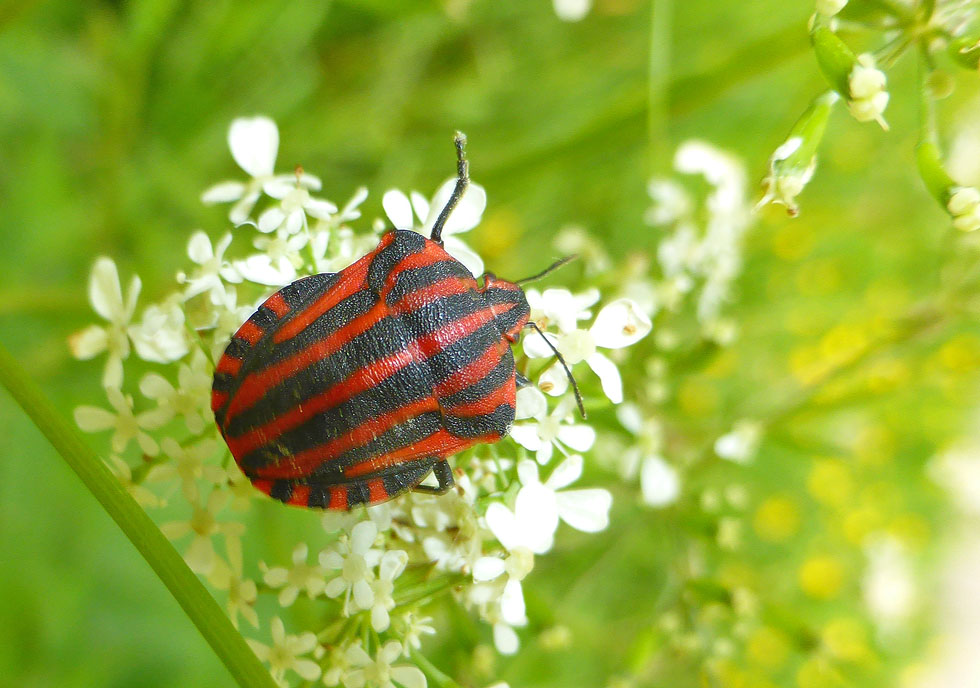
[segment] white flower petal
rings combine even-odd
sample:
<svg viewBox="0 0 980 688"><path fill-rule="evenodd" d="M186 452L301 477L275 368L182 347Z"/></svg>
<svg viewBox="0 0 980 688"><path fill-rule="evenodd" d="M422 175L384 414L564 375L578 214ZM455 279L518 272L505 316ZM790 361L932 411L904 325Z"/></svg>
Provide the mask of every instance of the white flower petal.
<svg viewBox="0 0 980 688"><path fill-rule="evenodd" d="M569 380L564 368L557 360L553 365L549 366L538 378L538 387L550 396L556 397L565 394L569 387Z"/></svg>
<svg viewBox="0 0 980 688"><path fill-rule="evenodd" d="M502 545L509 550L516 546L520 543L521 534L519 530L516 517L506 506L498 502L493 502L488 506L485 517L488 528Z"/></svg>
<svg viewBox="0 0 980 688"><path fill-rule="evenodd" d="M531 418L541 419L547 414L547 400L539 389L532 386L527 386L516 391L516 420Z"/></svg>
<svg viewBox="0 0 980 688"><path fill-rule="evenodd" d="M92 325L84 329L71 335L68 342L72 355L76 358L83 360L87 360L92 358L102 352L108 347L109 339L108 332L103 328L96 325Z"/></svg>
<svg viewBox="0 0 980 688"><path fill-rule="evenodd" d="M615 364L608 358L599 352L595 352L588 357L586 361L590 368L596 373L599 378L604 394L615 404L621 403L623 399L623 389L621 376Z"/></svg>
<svg viewBox="0 0 980 688"><path fill-rule="evenodd" d="M515 514L520 532L521 544L537 554L543 554L552 548L554 532L557 528L559 518L554 492L540 484L524 484L518 493L515 503Z"/></svg>
<svg viewBox="0 0 980 688"><path fill-rule="evenodd" d="M228 145L237 164L252 177L270 176L273 172L279 144L279 134L275 122L267 117L259 116L251 118L238 118L233 121L228 132Z"/></svg>
<svg viewBox="0 0 980 688"><path fill-rule="evenodd" d="M679 477L675 469L664 461L660 456L652 455L644 459L641 469L641 486L644 503L656 507L666 506L676 501L680 492L680 482Z"/></svg>
<svg viewBox="0 0 980 688"><path fill-rule="evenodd" d="M258 219L257 228L260 232L266 233L270 233L280 227L285 219L285 214L280 206L272 206L261 213Z"/></svg>
<svg viewBox="0 0 980 688"><path fill-rule="evenodd" d="M484 263L481 257L461 240L451 236L444 235L444 247L447 252L466 267L474 277L478 277L484 273Z"/></svg>
<svg viewBox="0 0 980 688"><path fill-rule="evenodd" d="M564 425L559 428L557 439L563 444L576 451L584 452L590 450L594 443L596 438L596 431L590 426L582 424L576 424L574 425Z"/></svg>
<svg viewBox="0 0 980 688"><path fill-rule="evenodd" d="M428 218L430 209L430 203L422 194L416 191L411 191L410 193L411 205L419 222L423 222Z"/></svg>
<svg viewBox="0 0 980 688"><path fill-rule="evenodd" d="M373 629L379 633L388 630L390 623L390 617L388 611L385 606L377 604L372 607L370 616Z"/></svg>
<svg viewBox="0 0 980 688"><path fill-rule="evenodd" d="M612 496L607 490L596 488L592 489L571 490L557 494L557 504L560 518L571 527L584 532L597 532L605 529L609 522L609 511L612 501Z"/></svg>
<svg viewBox="0 0 980 688"><path fill-rule="evenodd" d="M549 477L545 482L545 486L554 491L564 488L578 480L582 476L584 462L581 455L576 454L570 456L557 466Z"/></svg>
<svg viewBox="0 0 980 688"><path fill-rule="evenodd" d="M188 255L191 260L198 264L203 264L212 259L214 255L210 238L202 231L197 231L192 234L188 244Z"/></svg>
<svg viewBox="0 0 980 688"><path fill-rule="evenodd" d="M353 587L353 594L354 600L358 607L365 610L371 608L374 603L374 594L372 589L367 580L361 579L354 582Z"/></svg>
<svg viewBox="0 0 980 688"><path fill-rule="evenodd" d="M625 298L614 301L603 308L598 314L594 323L590 329L594 337L597 346L616 349L626 347L638 341L648 334L652 328L651 320L634 301Z"/></svg>
<svg viewBox="0 0 980 688"><path fill-rule="evenodd" d="M202 203L207 204L211 204L236 201L240 199L245 192L245 184L237 181L226 181L214 185L203 192L201 196Z"/></svg>
<svg viewBox="0 0 980 688"><path fill-rule="evenodd" d="M479 223L486 206L487 199L485 190L481 185L470 182L458 204L446 222L443 231L444 236L461 233L471 230ZM456 178L450 178L439 188L433 197L429 208L429 212L423 224L424 232L427 236L431 234L431 228L448 201L456 184Z"/></svg>
<svg viewBox="0 0 980 688"><path fill-rule="evenodd" d="M500 601L501 617L509 624L518 625L522 625L527 622L522 587L519 581L512 578L506 583Z"/></svg>
<svg viewBox="0 0 980 688"><path fill-rule="evenodd" d="M490 581L502 575L505 571L505 564L504 560L496 557L482 557L473 564L472 574L474 581Z"/></svg>
<svg viewBox="0 0 980 688"><path fill-rule="evenodd" d="M249 215L260 195L259 191L256 190L248 193L233 206L229 212L229 218L232 223L237 226L245 223L248 219Z"/></svg>
<svg viewBox="0 0 980 688"><path fill-rule="evenodd" d="M382 205L386 215L392 224L397 229L411 229L414 223L411 204L403 192L397 189L392 189L385 192L382 198Z"/></svg>
<svg viewBox="0 0 980 688"><path fill-rule="evenodd" d="M304 206L307 214L317 219L328 220L336 213L338 209L336 205L324 199L311 198Z"/></svg>
<svg viewBox="0 0 980 688"><path fill-rule="evenodd" d="M405 665L391 667L391 677L405 688L427 688L427 682L424 673L417 667Z"/></svg>
<svg viewBox="0 0 980 688"><path fill-rule="evenodd" d="M527 460L519 461L517 468L518 480L523 485L540 485L540 483L537 465L533 461Z"/></svg>
<svg viewBox="0 0 980 688"><path fill-rule="evenodd" d="M592 0L553 0L553 6L555 13L559 19L569 22L576 22L582 20L590 11L592 4Z"/></svg>
<svg viewBox="0 0 980 688"><path fill-rule="evenodd" d="M76 423L80 429L86 432L97 432L106 430L114 427L116 416L107 410L90 406L79 406L74 411L74 418Z"/></svg>
<svg viewBox="0 0 980 688"><path fill-rule="evenodd" d="M519 640L515 631L509 626L503 623L498 623L493 626L493 633L494 643L497 649L501 654L510 655L516 653L519 647Z"/></svg>
<svg viewBox="0 0 980 688"><path fill-rule="evenodd" d="M535 331L527 335L524 339L523 346L525 354L531 358L544 358L554 356L554 351L544 340L542 336ZM549 332L543 335L557 347L558 341L557 337Z"/></svg>
<svg viewBox="0 0 980 688"><path fill-rule="evenodd" d="M105 257L98 258L93 267L89 283L89 298L94 310L104 319L114 322L123 322L124 312L123 301L117 267L112 259Z"/></svg>
<svg viewBox="0 0 980 688"><path fill-rule="evenodd" d="M354 526L351 532L351 551L357 554L364 555L372 545L378 533L377 526L371 521L362 521Z"/></svg>
<svg viewBox="0 0 980 688"><path fill-rule="evenodd" d="M292 669L302 678L308 681L313 681L320 677L321 673L321 668L317 663L311 660L301 659L295 659L292 665Z"/></svg>
<svg viewBox="0 0 980 688"><path fill-rule="evenodd" d="M347 588L347 582L341 577L339 576L329 581L324 589L324 593L330 598L334 598L342 594Z"/></svg>
<svg viewBox="0 0 980 688"><path fill-rule="evenodd" d="M406 552L401 550L386 551L381 560L379 568L379 579L393 581L404 569L408 561L408 557Z"/></svg>
<svg viewBox="0 0 980 688"><path fill-rule="evenodd" d="M244 279L260 284L271 286L283 286L295 280L296 276L296 269L288 260L279 260L275 264L267 254L257 254L248 257L243 261L238 261L235 265Z"/></svg>
<svg viewBox="0 0 980 688"><path fill-rule="evenodd" d="M536 426L532 425L514 425L511 429L510 435L513 440L530 451L537 451L542 445L542 441L537 432Z"/></svg>

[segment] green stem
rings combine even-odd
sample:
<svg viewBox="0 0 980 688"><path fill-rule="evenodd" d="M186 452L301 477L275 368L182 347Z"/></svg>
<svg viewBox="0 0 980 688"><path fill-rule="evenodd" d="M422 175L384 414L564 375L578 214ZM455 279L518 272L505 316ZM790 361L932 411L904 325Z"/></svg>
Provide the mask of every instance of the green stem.
<svg viewBox="0 0 980 688"><path fill-rule="evenodd" d="M0 344L0 382L94 495L152 568L191 619L241 687L275 688L271 677L213 598L149 517L114 477L94 452L58 413L6 349Z"/></svg>
<svg viewBox="0 0 980 688"><path fill-rule="evenodd" d="M434 683L439 688L462 688L459 684L446 674L433 665L431 661L419 652L413 650L411 653L411 658Z"/></svg>

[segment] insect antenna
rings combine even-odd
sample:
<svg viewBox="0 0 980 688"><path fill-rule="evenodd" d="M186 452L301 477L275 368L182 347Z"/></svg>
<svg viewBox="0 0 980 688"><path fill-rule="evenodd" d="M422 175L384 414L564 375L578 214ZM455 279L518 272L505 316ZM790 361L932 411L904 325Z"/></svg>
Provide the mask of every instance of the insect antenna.
<svg viewBox="0 0 980 688"><path fill-rule="evenodd" d="M532 327L542 338L553 352L564 370L573 389L578 408L583 419L587 419L581 394L574 378L564 359L558 350L544 334L535 322L529 321L526 326Z"/></svg>
<svg viewBox="0 0 980 688"><path fill-rule="evenodd" d="M458 131L454 135L454 140L457 156L457 177L455 186L450 197L434 223L430 236L431 240L441 245L442 241L441 236L444 226L452 212L459 202L463 195L469 182L469 166L465 155L466 135Z"/></svg>
<svg viewBox="0 0 980 688"><path fill-rule="evenodd" d="M522 284L539 280L554 271L566 264L574 260L578 257L575 253L558 260L551 265L540 272L531 276L520 279L515 281L516 284Z"/></svg>

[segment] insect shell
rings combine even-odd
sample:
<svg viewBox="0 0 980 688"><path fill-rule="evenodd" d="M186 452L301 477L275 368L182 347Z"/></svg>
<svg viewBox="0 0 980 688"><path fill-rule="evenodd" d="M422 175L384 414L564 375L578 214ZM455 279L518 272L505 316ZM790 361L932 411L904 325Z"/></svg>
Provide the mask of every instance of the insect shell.
<svg viewBox="0 0 980 688"><path fill-rule="evenodd" d="M339 273L317 274L293 282L268 298L234 335L215 369L211 403L219 429L239 466L256 488L289 505L340 510L383 502L409 490L443 494L455 485L447 458L475 444L496 442L507 434L514 420L518 376L510 346L528 323L530 309L520 286L486 273L482 286L442 247L441 230L466 187L468 175L463 136L457 134L458 178L451 198L434 225L431 240L408 230L390 230L375 249ZM418 484L432 471L439 487Z"/></svg>

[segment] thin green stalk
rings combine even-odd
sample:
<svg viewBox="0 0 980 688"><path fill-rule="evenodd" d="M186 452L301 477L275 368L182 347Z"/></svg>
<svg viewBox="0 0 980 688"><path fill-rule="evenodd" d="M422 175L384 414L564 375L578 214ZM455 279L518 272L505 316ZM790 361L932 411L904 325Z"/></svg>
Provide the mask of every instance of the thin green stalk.
<svg viewBox="0 0 980 688"><path fill-rule="evenodd" d="M94 452L57 412L41 391L4 347L0 344L0 382L84 483L141 554L185 611L240 686L251 688L275 688L271 677L219 606L155 524L114 477Z"/></svg>
<svg viewBox="0 0 980 688"><path fill-rule="evenodd" d="M413 650L411 653L411 658L419 667L435 684L439 688L462 688L459 684L446 674L433 665L431 661L422 654Z"/></svg>

